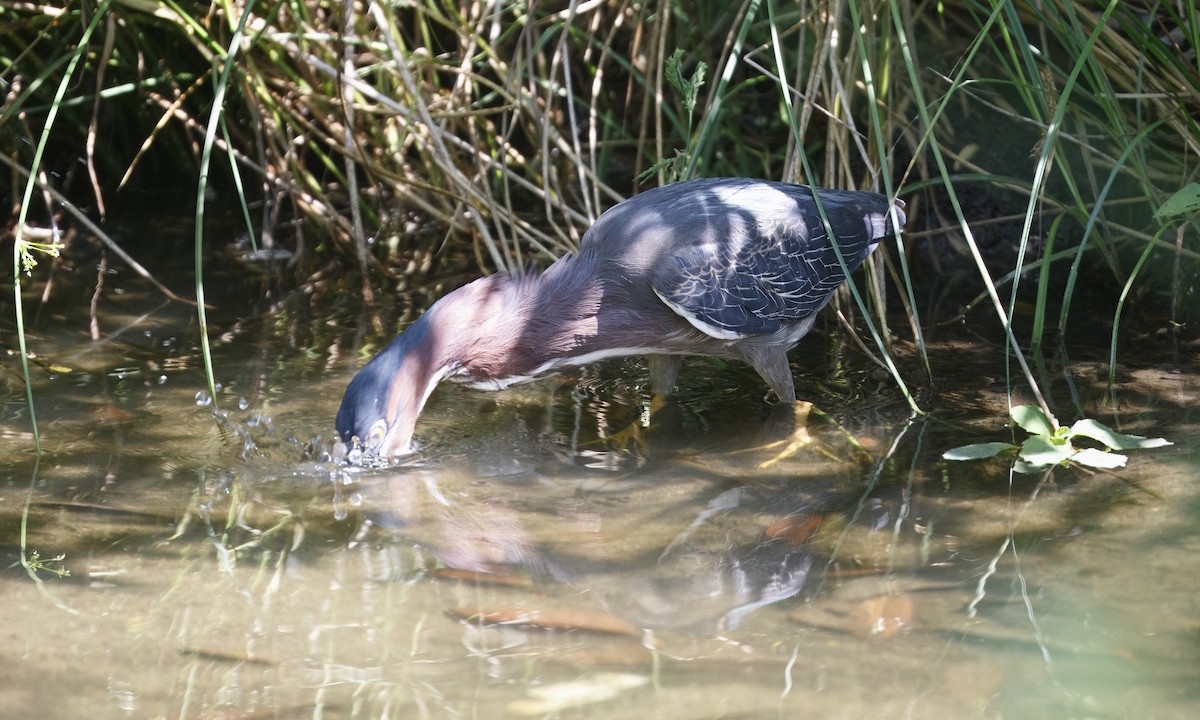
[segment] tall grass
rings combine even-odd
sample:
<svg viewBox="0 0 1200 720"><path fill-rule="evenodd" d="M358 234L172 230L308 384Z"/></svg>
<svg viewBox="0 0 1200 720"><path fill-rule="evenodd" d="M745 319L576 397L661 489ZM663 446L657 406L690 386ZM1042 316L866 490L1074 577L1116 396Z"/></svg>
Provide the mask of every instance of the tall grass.
<svg viewBox="0 0 1200 720"><path fill-rule="evenodd" d="M84 205L91 216L121 212L131 186L176 183L195 188L203 166L217 197L236 201L253 237L268 251L287 248L296 280L334 262L352 273L367 302L450 249L473 256L480 270L522 270L530 260L569 253L602 209L639 188L638 175L679 151L685 176L750 175L900 194L908 203L910 238L869 269L864 301L883 362L893 336L883 312L903 306L921 358L924 326L913 284L931 281L933 259L969 268L971 293L982 288L1026 384L1035 395L1054 378L1036 377L1025 356L1063 346L1076 324L1073 300L1082 284L1128 288L1148 282L1150 291L1188 300L1183 280L1195 269L1195 219L1183 216L1178 242L1165 241L1152 211L1195 174L1200 147L1200 71L1196 55L1200 23L1193 3L1076 2L1063 0L934 3L839 0L516 2L449 0L385 5L372 0L255 3L225 0L195 7L126 0L103 6L0 4L0 81L6 100L0 115L0 139L15 185L24 177L47 190L10 204L48 228L63 208L50 192ZM668 72L673 55L681 78L707 67L692 110ZM1016 219L1000 232L975 200L982 196ZM77 71L67 73L84 25L99 22ZM1031 322L1013 323L1019 299L1028 296L1035 307ZM51 129L45 157L30 152L43 128ZM1171 304L1177 322L1189 321L1186 301ZM199 236L197 249L223 239ZM1135 276L1134 268L1171 267Z"/></svg>

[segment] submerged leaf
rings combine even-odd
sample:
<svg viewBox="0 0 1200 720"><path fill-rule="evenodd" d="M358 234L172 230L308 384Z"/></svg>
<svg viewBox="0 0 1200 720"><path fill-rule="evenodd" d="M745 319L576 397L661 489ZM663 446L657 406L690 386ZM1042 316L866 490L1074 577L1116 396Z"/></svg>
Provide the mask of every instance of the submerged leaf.
<svg viewBox="0 0 1200 720"><path fill-rule="evenodd" d="M866 599L859 603L859 615L865 622L865 634L873 636L888 637L911 625L913 617L913 596L907 592L891 595L883 595Z"/></svg>
<svg viewBox="0 0 1200 720"><path fill-rule="evenodd" d="M1088 419L1083 419L1076 422L1071 428L1072 434L1087 437L1098 441L1115 450L1146 449L1172 445L1172 443L1163 438L1151 438L1135 435L1121 434L1094 420Z"/></svg>
<svg viewBox="0 0 1200 720"><path fill-rule="evenodd" d="M820 514L800 513L781 518L773 522L764 533L769 538L785 542L794 547L799 547L808 542L824 520Z"/></svg>
<svg viewBox="0 0 1200 720"><path fill-rule="evenodd" d="M641 638L643 634L642 630L606 613L556 608L529 609L509 608L475 609L469 608L456 608L450 611L452 615L467 621L493 625L506 625L547 630L585 630L599 633L619 635Z"/></svg>
<svg viewBox="0 0 1200 720"><path fill-rule="evenodd" d="M433 577L438 579L467 581L479 585L488 585L504 587L520 587L527 588L533 586L533 580L527 575L509 571L485 572L447 568L439 568L434 571Z"/></svg>
<svg viewBox="0 0 1200 720"><path fill-rule="evenodd" d="M1092 448L1088 448L1080 451L1071 457L1071 460L1090 467L1106 469L1112 469L1126 466L1127 456L1122 454L1104 451Z"/></svg>
<svg viewBox="0 0 1200 720"><path fill-rule="evenodd" d="M1035 405L1027 404L1013 407L1010 411L1010 416L1021 428L1034 435L1041 435L1046 436L1053 435L1055 431L1054 425L1042 410Z"/></svg>
<svg viewBox="0 0 1200 720"><path fill-rule="evenodd" d="M649 677L629 673L601 672L569 681L533 687L528 691L530 697L517 700L509 704L509 710L514 714L526 716L541 716L558 715L564 711L613 699L625 692L643 686L649 682Z"/></svg>
<svg viewBox="0 0 1200 720"><path fill-rule="evenodd" d="M1158 219L1194 212L1200 209L1200 185L1195 182L1191 182L1177 191L1169 198L1153 213L1153 218Z"/></svg>
<svg viewBox="0 0 1200 720"><path fill-rule="evenodd" d="M1016 450L1018 446L1003 442L989 442L983 443L970 444L951 449L943 453L943 459L958 461L973 460L991 458L1006 452Z"/></svg>

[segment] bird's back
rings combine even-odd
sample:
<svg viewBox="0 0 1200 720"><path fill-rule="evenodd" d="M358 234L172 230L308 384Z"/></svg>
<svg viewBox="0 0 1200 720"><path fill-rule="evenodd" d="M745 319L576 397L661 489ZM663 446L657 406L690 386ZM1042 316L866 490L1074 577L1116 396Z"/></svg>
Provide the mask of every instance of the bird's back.
<svg viewBox="0 0 1200 720"><path fill-rule="evenodd" d="M824 212L838 242L836 251L826 232L811 187L760 180L716 178L674 184L644 192L612 208L599 219L585 237L582 252L593 254L609 274L649 288L666 305L710 336L726 340L775 335L816 313L845 279L893 229L888 198L875 193L817 189ZM903 204L897 201L897 220L903 225Z"/></svg>

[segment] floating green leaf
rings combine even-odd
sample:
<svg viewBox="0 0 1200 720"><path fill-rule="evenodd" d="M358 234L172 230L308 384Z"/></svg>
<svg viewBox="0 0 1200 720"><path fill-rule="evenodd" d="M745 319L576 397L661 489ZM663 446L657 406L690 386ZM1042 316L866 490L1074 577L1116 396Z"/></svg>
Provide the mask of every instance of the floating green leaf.
<svg viewBox="0 0 1200 720"><path fill-rule="evenodd" d="M1055 431L1054 425L1041 409L1034 405L1027 404L1012 407L1010 411L1011 418L1023 429L1033 435L1051 436Z"/></svg>
<svg viewBox="0 0 1200 720"><path fill-rule="evenodd" d="M1032 474L1046 470L1051 465L1035 465L1020 459L1017 459L1013 465L1013 471L1024 474Z"/></svg>
<svg viewBox="0 0 1200 720"><path fill-rule="evenodd" d="M1020 456L1024 460L1034 466L1048 467L1070 459L1076 452L1069 442L1058 438L1041 435L1033 435L1022 443Z"/></svg>
<svg viewBox="0 0 1200 720"><path fill-rule="evenodd" d="M1144 436L1121 434L1094 420L1088 419L1083 419L1076 422L1071 428L1071 435L1087 437L1102 443L1108 447L1115 450L1147 449L1171 445L1172 443L1163 438L1148 438Z"/></svg>
<svg viewBox="0 0 1200 720"><path fill-rule="evenodd" d="M1018 447L1010 443L998 442L986 442L961 446L947 451L943 454L942 459L958 461L986 459L1011 451L1015 451Z"/></svg>
<svg viewBox="0 0 1200 720"><path fill-rule="evenodd" d="M1079 451L1071 457L1071 460L1090 467L1106 469L1113 469L1125 466L1127 458L1124 454L1108 452L1092 448L1088 448Z"/></svg>

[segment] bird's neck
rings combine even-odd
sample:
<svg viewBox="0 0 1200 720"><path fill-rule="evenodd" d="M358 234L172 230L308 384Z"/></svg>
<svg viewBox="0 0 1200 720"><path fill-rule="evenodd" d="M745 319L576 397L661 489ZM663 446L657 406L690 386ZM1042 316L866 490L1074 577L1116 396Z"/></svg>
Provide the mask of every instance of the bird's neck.
<svg viewBox="0 0 1200 720"><path fill-rule="evenodd" d="M427 313L440 346L439 354L451 369L448 378L478 388L498 389L546 374L595 343L598 335L597 315L602 290L594 272L576 257L560 261L542 273L519 277L497 274L483 278L458 289L440 301Z"/></svg>

